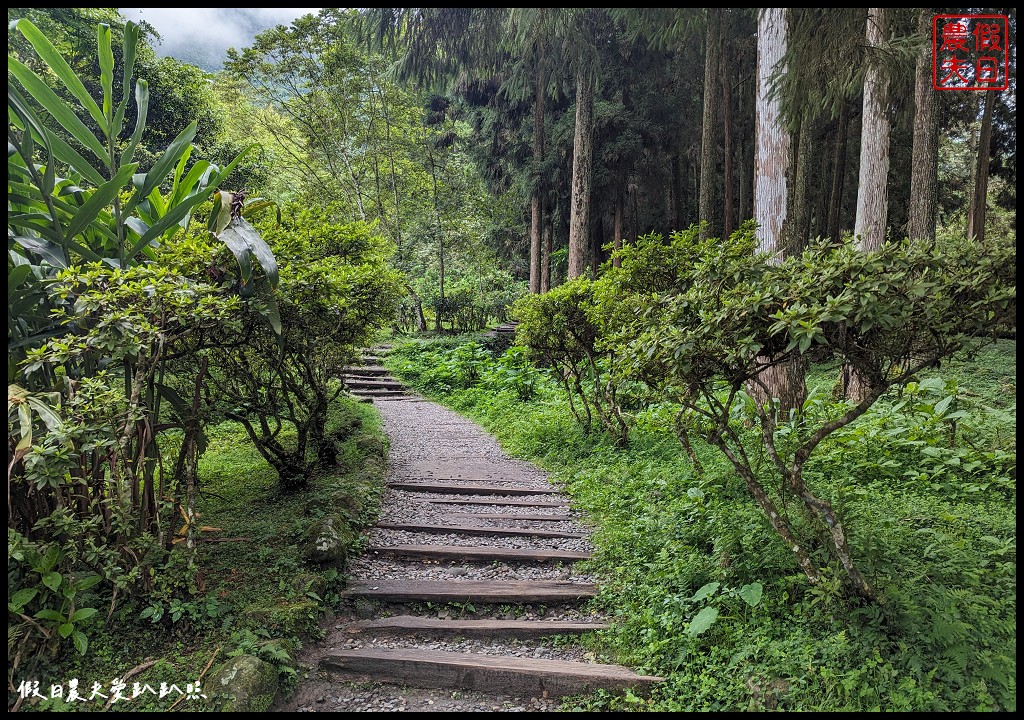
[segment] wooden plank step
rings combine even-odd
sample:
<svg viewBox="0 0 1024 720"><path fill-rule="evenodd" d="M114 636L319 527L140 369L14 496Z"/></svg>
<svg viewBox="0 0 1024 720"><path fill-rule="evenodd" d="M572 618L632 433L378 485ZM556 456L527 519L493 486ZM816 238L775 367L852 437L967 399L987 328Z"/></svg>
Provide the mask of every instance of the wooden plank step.
<svg viewBox="0 0 1024 720"><path fill-rule="evenodd" d="M401 545L369 546L368 552L391 556L410 557L451 560L471 560L517 562L573 562L590 558L592 554L585 552L567 551L548 549L525 549L467 546L422 545L402 544Z"/></svg>
<svg viewBox="0 0 1024 720"><path fill-rule="evenodd" d="M550 521L567 521L571 520L570 515L558 514L525 514L503 513L464 513L458 512L446 514L446 517L461 518L470 518L496 520Z"/></svg>
<svg viewBox="0 0 1024 720"><path fill-rule="evenodd" d="M405 615L377 619L357 621L345 627L345 631L353 635L358 635L371 632L375 635L440 635L478 638L485 637L535 638L559 635L573 635L602 630L609 628L608 623L524 620L468 619L442 619Z"/></svg>
<svg viewBox="0 0 1024 720"><path fill-rule="evenodd" d="M434 504L475 505L493 506L497 507L504 506L527 507L548 507L552 508L569 506L568 501L544 501L494 498L482 497L478 499L465 499L461 498L445 499L418 498L416 501Z"/></svg>
<svg viewBox="0 0 1024 720"><path fill-rule="evenodd" d="M471 602L508 604L549 603L572 603L596 597L597 587L592 584L545 580L515 581L438 581L391 579L377 580L352 582L342 595L346 597L362 597L384 601L407 602Z"/></svg>
<svg viewBox="0 0 1024 720"><path fill-rule="evenodd" d="M567 538L576 539L586 537L582 533L526 528L509 528L467 525L444 525L409 523L378 522L375 527L381 529L397 530L409 532L419 532L441 534L460 534L469 535L523 537L558 538Z"/></svg>
<svg viewBox="0 0 1024 720"><path fill-rule="evenodd" d="M399 381L383 379L354 379L349 377L345 379L345 385L350 388L381 389L405 389L405 385Z"/></svg>
<svg viewBox="0 0 1024 720"><path fill-rule="evenodd" d="M432 480L420 480L416 481L404 480L395 480L387 482L388 486L398 489L415 491L465 495L494 495L517 496L545 494L554 494L558 491L552 486L545 488L526 488L522 487L458 482L444 482Z"/></svg>
<svg viewBox="0 0 1024 720"><path fill-rule="evenodd" d="M403 397L408 396L409 392L407 389L386 389L350 388L350 392L355 395L370 397Z"/></svg>
<svg viewBox="0 0 1024 720"><path fill-rule="evenodd" d="M350 366L346 367L342 370L342 374L346 376L364 375L365 376L385 376L390 374L387 368L377 365L363 365L359 366Z"/></svg>
<svg viewBox="0 0 1024 720"><path fill-rule="evenodd" d="M421 687L472 690L522 697L561 697L602 689L614 692L630 688L641 694L663 678L640 675L623 666L586 663L416 649L360 649L329 652L320 662L326 670L352 677L359 676L374 680Z"/></svg>

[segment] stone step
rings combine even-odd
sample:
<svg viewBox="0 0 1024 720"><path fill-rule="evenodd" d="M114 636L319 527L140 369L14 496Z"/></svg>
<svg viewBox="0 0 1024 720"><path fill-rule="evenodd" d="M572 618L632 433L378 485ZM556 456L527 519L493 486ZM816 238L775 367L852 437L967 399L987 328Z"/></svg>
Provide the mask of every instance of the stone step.
<svg viewBox="0 0 1024 720"><path fill-rule="evenodd" d="M370 546L366 552L389 556L423 558L443 560L456 560L516 562L573 562L591 558L591 553L548 549L524 549L475 546L419 545L404 544L402 545Z"/></svg>
<svg viewBox="0 0 1024 720"><path fill-rule="evenodd" d="M547 580L517 581L438 581L391 579L378 579L366 581L355 581L342 593L342 597L361 597L376 600L398 602L431 602L523 604L538 603L554 604L559 603L574 603L595 597L598 589L592 584Z"/></svg>
<svg viewBox="0 0 1024 720"><path fill-rule="evenodd" d="M579 539L585 537L583 533L527 528L512 528L466 525L445 525L410 523L378 522L375 527L381 529L440 534L456 534L486 536L526 537Z"/></svg>
<svg viewBox="0 0 1024 720"><path fill-rule="evenodd" d="M346 625L345 631L353 635L371 634L378 635L423 635L469 637L475 638L488 637L499 637L524 639L563 635L573 635L602 630L609 628L608 623L525 620L468 619L452 619L448 620L405 615L359 621Z"/></svg>
<svg viewBox="0 0 1024 720"><path fill-rule="evenodd" d="M521 697L562 697L601 689L614 692L632 689L642 695L663 678L640 675L622 666L438 651L411 649L365 649L332 651L323 657L320 664L325 670L352 678L356 677L420 687L471 690Z"/></svg>
<svg viewBox="0 0 1024 720"><path fill-rule="evenodd" d="M568 501L547 501L527 500L481 497L477 499L470 498L466 499L461 498L445 499L420 498L416 501L434 504L475 505L489 506L542 507L556 508L569 506Z"/></svg>
<svg viewBox="0 0 1024 720"><path fill-rule="evenodd" d="M510 486L455 482L445 482L430 480L413 481L409 480L396 480L388 482L388 486L398 489L423 492L429 492L466 495L493 495L518 496L544 494L554 494L558 491L552 486L545 488L529 488Z"/></svg>
<svg viewBox="0 0 1024 720"><path fill-rule="evenodd" d="M445 517L460 518L469 518L493 520L511 520L534 521L570 521L572 517L562 514L525 514L503 513L465 513L458 512L454 513L448 513Z"/></svg>

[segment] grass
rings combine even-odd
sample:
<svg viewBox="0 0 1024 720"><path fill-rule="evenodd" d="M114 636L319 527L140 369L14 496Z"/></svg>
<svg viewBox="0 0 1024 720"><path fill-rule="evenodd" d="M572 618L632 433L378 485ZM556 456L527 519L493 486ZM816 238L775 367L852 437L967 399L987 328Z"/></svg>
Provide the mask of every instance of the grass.
<svg viewBox="0 0 1024 720"><path fill-rule="evenodd" d="M855 560L880 594L876 603L851 598L829 557L817 558L827 568L822 583L811 587L718 451L702 443L695 446L707 475L698 479L670 429L674 408L667 405L639 409L634 413L630 447L617 450L601 432L583 433L571 416L558 388L543 379L528 402L502 387L497 361L454 347L448 338L442 345L419 343L396 346L386 363L407 383L478 421L495 434L508 452L544 467L594 524L595 558L587 569L605 579L596 605L616 619L614 628L589 640L593 651L666 679L650 698L597 694L576 698L569 707L585 711L1009 711L1015 709L1016 614L1015 341L1001 341L972 357L952 361L899 392L888 393L866 416L824 442L808 466L808 481L838 509L848 530ZM813 367L808 382L830 392L837 368Z"/></svg>
<svg viewBox="0 0 1024 720"><path fill-rule="evenodd" d="M197 506L201 531L193 566L188 563L186 552L174 552L170 564L154 570L151 592L144 606L127 600L117 603L103 631L93 637L87 654L61 657L40 676L42 695L49 695L49 685L78 680L80 692L88 698L96 682L108 696L111 682L136 668L123 692L130 698L110 704L113 711L201 710L206 704L173 692L160 699L160 683L175 684L184 692L188 683L208 678L216 666L236 654L252 654L275 665L286 692L298 680L294 657L304 642L320 639L320 620L338 605L338 591L344 583L343 567L321 566L304 561L300 550L307 534L327 512L338 512L356 530L371 524L378 514L383 482L383 463L364 462L368 457L386 458L386 439L377 412L369 405L342 399L332 408L328 429L349 429L339 445L339 465L311 478L308 490L284 494L277 489L276 473L256 452L239 424L226 422L209 429L209 445L199 464L201 490ZM104 700L77 702L48 698L27 700L26 709L58 711L103 709ZM134 682L154 690L130 699Z"/></svg>

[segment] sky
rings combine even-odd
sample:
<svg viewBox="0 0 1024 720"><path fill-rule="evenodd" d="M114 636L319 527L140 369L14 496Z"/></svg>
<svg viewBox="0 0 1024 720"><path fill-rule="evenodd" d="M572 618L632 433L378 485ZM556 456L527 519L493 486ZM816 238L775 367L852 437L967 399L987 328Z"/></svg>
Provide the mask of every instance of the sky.
<svg viewBox="0 0 1024 720"><path fill-rule="evenodd" d="M299 16L318 12L320 8L274 8L252 7L219 8L199 7L195 8L118 8L127 20L146 20L161 34L162 42L154 47L159 56L169 56L198 65L208 70L219 70L229 47L241 48L248 45L256 33L279 24L288 24Z"/></svg>

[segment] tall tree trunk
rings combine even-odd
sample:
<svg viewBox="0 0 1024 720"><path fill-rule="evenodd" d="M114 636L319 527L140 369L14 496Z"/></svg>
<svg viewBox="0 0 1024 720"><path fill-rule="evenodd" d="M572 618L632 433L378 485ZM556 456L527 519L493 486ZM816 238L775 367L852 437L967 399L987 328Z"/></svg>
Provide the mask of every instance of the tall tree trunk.
<svg viewBox="0 0 1024 720"><path fill-rule="evenodd" d="M581 66L576 75L576 107L569 235L569 248L567 278L571 280L586 273L586 253L590 237L590 217L591 173L593 146L593 79L588 68Z"/></svg>
<svg viewBox="0 0 1024 720"><path fill-rule="evenodd" d="M875 250L885 242L887 211L887 183L889 164L890 123L888 112L888 72L874 55L869 54L864 86L860 165L855 232L861 250ZM887 37L889 11L885 8L869 8L866 29L866 38L869 49L880 47ZM846 399L858 404L871 392L870 381L848 366L842 368L842 380Z"/></svg>
<svg viewBox="0 0 1024 720"><path fill-rule="evenodd" d="M908 233L910 239L934 244L936 225L938 143L939 121L936 92L932 85L932 52L929 43L922 43L917 55L915 82L915 107L911 169L911 179ZM931 33L932 15L930 9L921 9L918 23L918 33L926 37Z"/></svg>
<svg viewBox="0 0 1024 720"><path fill-rule="evenodd" d="M795 170L794 190L792 194L792 220L788 224L784 253L785 256L798 254L805 249L810 230L811 210L811 176L814 168L815 150L813 139L815 134L815 121L809 108L805 108L802 114L798 138L793 155Z"/></svg>
<svg viewBox="0 0 1024 720"><path fill-rule="evenodd" d="M734 229L734 198L732 124L731 75L729 71L729 48L728 44L723 43L722 52L722 104L723 126L723 152L724 158L723 177L724 189L723 212L723 237L729 237Z"/></svg>
<svg viewBox="0 0 1024 720"><path fill-rule="evenodd" d="M553 228L550 213L544 217L543 230L542 260L541 275L541 293L548 292L551 288L551 260Z"/></svg>
<svg viewBox="0 0 1024 720"><path fill-rule="evenodd" d="M791 137L781 116L779 97L769 95L771 76L777 71L786 71L782 61L787 47L786 8L766 8L761 11L758 24L757 91L755 116L754 215L758 228L759 249L765 253L782 253L783 225L786 219L788 192L787 182Z"/></svg>
<svg viewBox="0 0 1024 720"><path fill-rule="evenodd" d="M438 247L439 289L439 302L435 319L435 329L439 334L442 329L442 311L445 306L445 248L438 194L437 171L433 154L430 154L431 175L433 186L433 199Z"/></svg>
<svg viewBox="0 0 1024 720"><path fill-rule="evenodd" d="M533 187L531 199L530 262L530 292L536 294L541 292L541 193L541 185L540 166L543 160L544 144L544 74L542 69L538 67L535 80L533 153Z"/></svg>
<svg viewBox="0 0 1024 720"><path fill-rule="evenodd" d="M864 86L860 165L855 232L859 239L860 247L865 250L877 249L885 241L887 212L887 184L889 164L890 123L888 110L889 76L888 70L874 52L868 55ZM866 26L866 40L870 52L884 43L888 35L889 10L885 8L869 8Z"/></svg>
<svg viewBox="0 0 1024 720"><path fill-rule="evenodd" d="M684 174L680 155L677 153L672 156L671 166L672 172L671 197L671 202L669 206L670 218L670 226L674 231L682 228L684 184Z"/></svg>
<svg viewBox="0 0 1024 720"><path fill-rule="evenodd" d="M614 248L613 261L613 267L621 267L621 259L618 253L622 250L623 230L623 222L624 188L620 185L616 193L616 200L614 212L613 235L613 246Z"/></svg>
<svg viewBox="0 0 1024 720"><path fill-rule="evenodd" d="M788 40L786 8L768 8L761 11L758 24L756 111L755 118L754 217L758 225L758 246L760 251L772 254L780 262L786 251L785 238L792 223L788 219L791 173L791 136L783 120L778 96L770 94L770 79L775 72L786 72L782 63ZM792 361L768 367L759 377L760 382L750 383L747 388L758 403L763 404L778 401L780 410L784 411L801 406L806 397L805 362Z"/></svg>
<svg viewBox="0 0 1024 720"><path fill-rule="evenodd" d="M716 206L717 167L718 147L717 135L720 99L720 76L722 36L722 9L708 7L707 12L707 23L705 49L704 85L698 215L700 223L706 223L701 232L701 237L716 236L720 228Z"/></svg>
<svg viewBox="0 0 1024 720"><path fill-rule="evenodd" d="M834 240L839 240L841 233L841 215L844 185L846 171L847 141L849 122L849 104L843 99L840 106L833 159L832 180L828 213L828 236Z"/></svg>
<svg viewBox="0 0 1024 720"><path fill-rule="evenodd" d="M970 208L968 230L968 237L983 245L985 240L985 226L987 193L990 159L990 150L992 131L992 118L994 103L994 91L985 91L985 95L979 139L973 196Z"/></svg>

